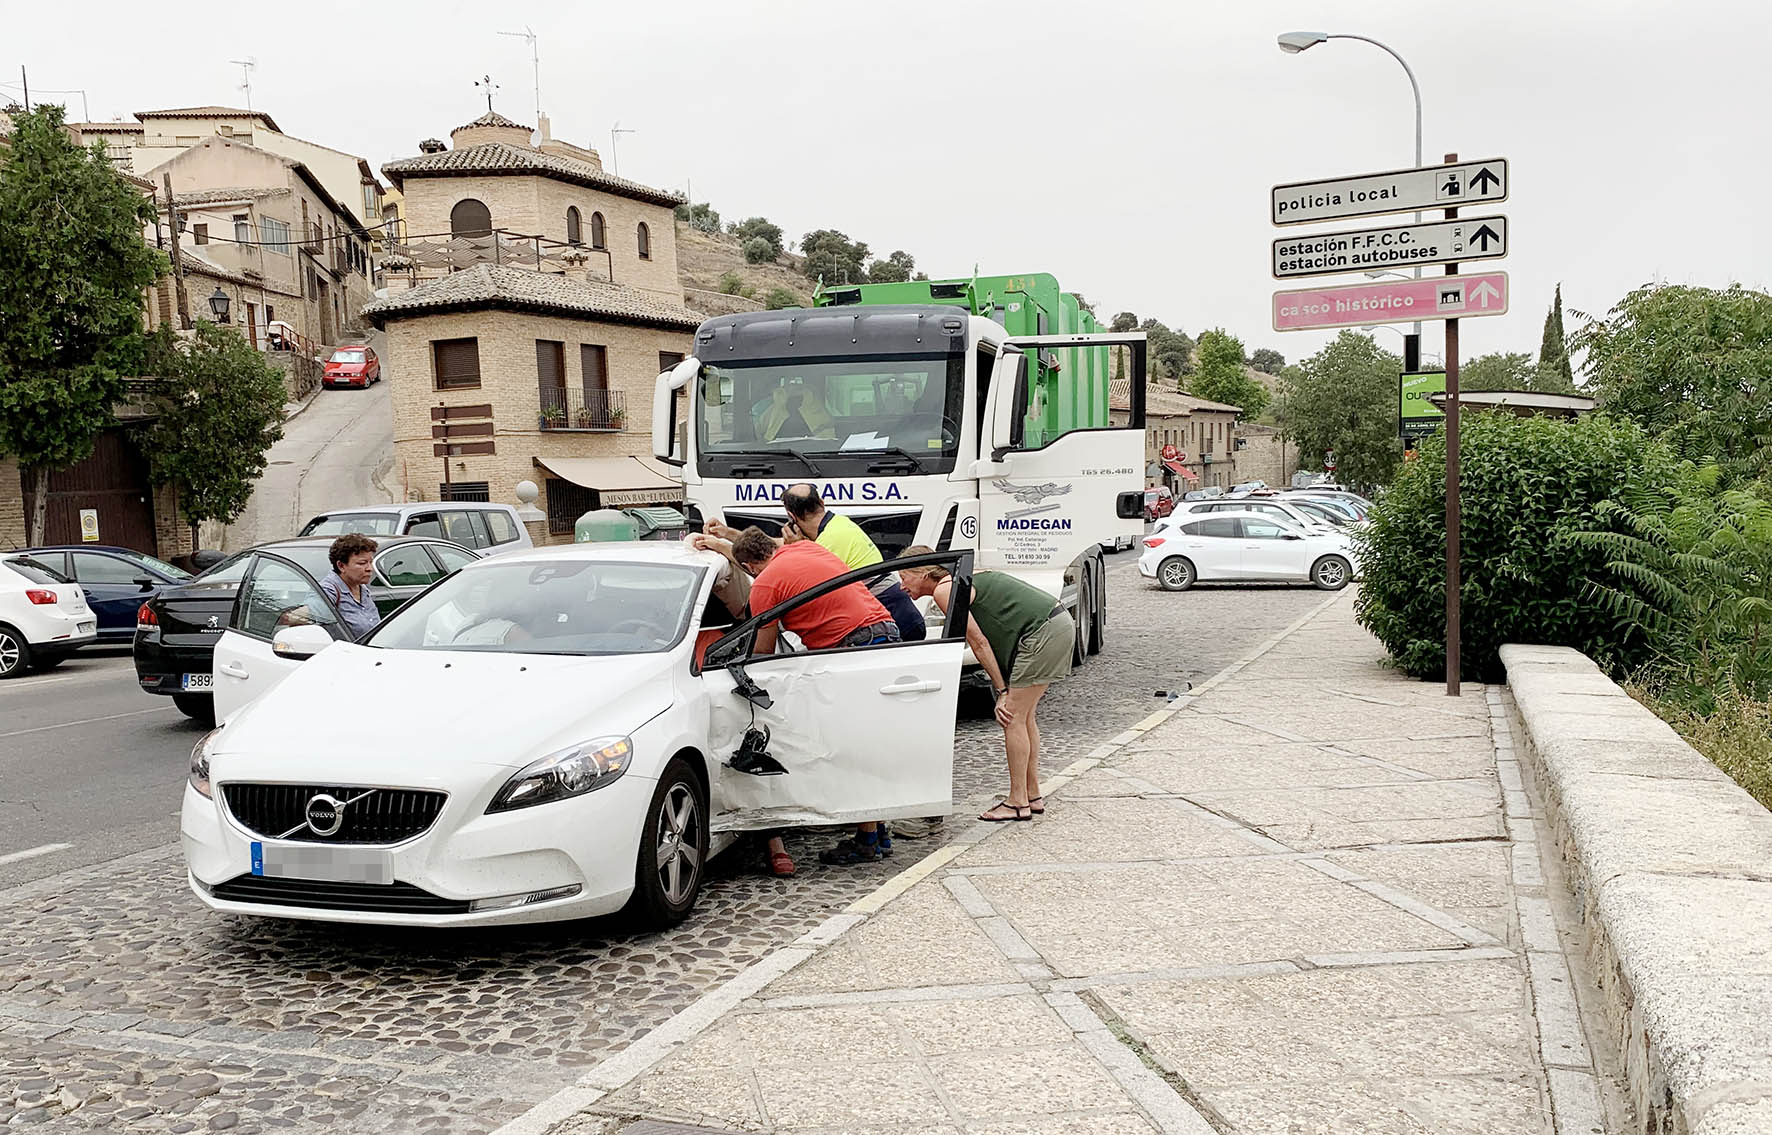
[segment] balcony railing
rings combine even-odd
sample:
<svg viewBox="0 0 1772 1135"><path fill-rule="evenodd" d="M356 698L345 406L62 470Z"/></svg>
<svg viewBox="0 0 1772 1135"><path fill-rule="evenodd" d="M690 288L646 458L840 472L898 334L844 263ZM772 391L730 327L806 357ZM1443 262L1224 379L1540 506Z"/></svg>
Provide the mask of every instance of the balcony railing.
<svg viewBox="0 0 1772 1135"><path fill-rule="evenodd" d="M546 273L581 272L584 278L610 280L610 251L502 229L480 235L410 240L388 240L382 262L389 271L407 271L430 274L441 270L453 272L480 264L521 268Z"/></svg>
<svg viewBox="0 0 1772 1135"><path fill-rule="evenodd" d="M555 387L542 389L541 405L538 417L538 428L544 431L618 432L626 428L625 392L599 389L581 390Z"/></svg>

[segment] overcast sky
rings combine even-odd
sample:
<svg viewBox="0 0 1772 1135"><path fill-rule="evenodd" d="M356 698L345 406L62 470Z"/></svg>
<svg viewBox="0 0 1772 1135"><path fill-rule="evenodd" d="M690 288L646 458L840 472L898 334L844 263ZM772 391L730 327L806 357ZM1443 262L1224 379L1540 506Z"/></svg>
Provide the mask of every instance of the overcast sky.
<svg viewBox="0 0 1772 1135"><path fill-rule="evenodd" d="M1268 196L1271 184L1411 165L1413 107L1402 68L1372 45L1333 40L1298 56L1281 54L1273 37L1293 28L1362 34L1385 41L1412 63L1423 89L1426 157L1511 158L1510 242L1513 313L1464 323L1465 353L1537 349L1544 311L1559 280L1567 307L1599 312L1646 280L1763 287L1772 281L1772 153L1767 116L1772 107L1772 6L1761 0L1494 0L1487 4L1384 0L1109 0L1004 4L679 0L666 4L408 2L304 4L287 19L170 9L176 29L135 1L87 0L71 28L68 8L22 3L7 17L1 94L16 95L18 64L28 66L33 91L83 87L94 119L165 106L243 103L237 59L256 56L252 99L289 133L365 156L377 167L484 110L474 79L492 73L500 112L532 124L536 102L527 44L495 33L530 25L540 37L542 103L558 136L599 149L610 168L610 128L619 120L621 174L708 200L728 219L764 214L796 238L812 228L837 227L881 255L902 247L933 275L1049 270L1108 315L1127 308L1195 334L1217 325L1296 360L1327 336L1271 331Z"/></svg>

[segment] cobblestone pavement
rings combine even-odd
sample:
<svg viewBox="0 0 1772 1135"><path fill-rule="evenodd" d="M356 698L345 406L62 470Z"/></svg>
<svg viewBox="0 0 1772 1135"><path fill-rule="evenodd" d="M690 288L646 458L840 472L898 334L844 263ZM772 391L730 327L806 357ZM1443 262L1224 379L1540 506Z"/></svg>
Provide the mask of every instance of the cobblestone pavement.
<svg viewBox="0 0 1772 1135"><path fill-rule="evenodd" d="M929 839L900 842L896 859L859 870L820 868L813 852L829 835L803 834L790 844L803 871L786 882L759 875L754 851L723 856L692 920L668 934L635 935L605 921L443 935L219 917L205 912L186 889L175 843L0 892L0 1125L147 1132L306 1130L481 1131L500 1124L661 1023L703 993L853 901L947 838L942 829ZM1108 647L1043 704L1042 720L1054 770L1165 703L1154 695L1209 676L1322 601L1315 590L1274 588L1162 593L1139 578L1129 554L1111 561ZM955 796L961 817L1002 789L1001 734L990 720L968 720L958 727Z"/></svg>

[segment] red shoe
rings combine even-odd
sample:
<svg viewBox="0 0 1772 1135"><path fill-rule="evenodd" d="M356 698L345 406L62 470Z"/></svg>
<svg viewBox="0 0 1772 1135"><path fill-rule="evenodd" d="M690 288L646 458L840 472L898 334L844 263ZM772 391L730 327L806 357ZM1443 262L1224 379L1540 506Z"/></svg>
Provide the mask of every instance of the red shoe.
<svg viewBox="0 0 1772 1135"><path fill-rule="evenodd" d="M791 857L784 852L771 852L769 856L770 869L773 875L780 878L793 877L796 873L796 867Z"/></svg>

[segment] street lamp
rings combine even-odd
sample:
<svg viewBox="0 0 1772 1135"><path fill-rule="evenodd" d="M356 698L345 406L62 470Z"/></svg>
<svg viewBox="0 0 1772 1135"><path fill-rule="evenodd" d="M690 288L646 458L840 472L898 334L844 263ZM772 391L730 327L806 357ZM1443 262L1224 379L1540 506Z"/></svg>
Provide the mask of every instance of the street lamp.
<svg viewBox="0 0 1772 1135"><path fill-rule="evenodd" d="M223 324L229 323L230 298L218 285L212 295L208 297L208 304L214 315L216 322Z"/></svg>
<svg viewBox="0 0 1772 1135"><path fill-rule="evenodd" d="M1328 40L1335 39L1359 40L1377 47L1389 54L1400 64L1409 80L1414 100L1415 117L1414 124L1414 156L1416 169L1423 165L1422 140L1422 102L1418 83L1412 70L1400 54L1381 41L1361 35L1304 31L1292 31L1277 36L1277 44L1284 53L1297 54ZM1419 354L1421 324L1418 320L1413 326L1415 353ZM1415 265L1412 278L1421 279L1421 267ZM1418 211L1413 214L1417 224L1421 222L1422 214ZM1406 365L1411 363L1407 356L1410 352L1406 349Z"/></svg>

